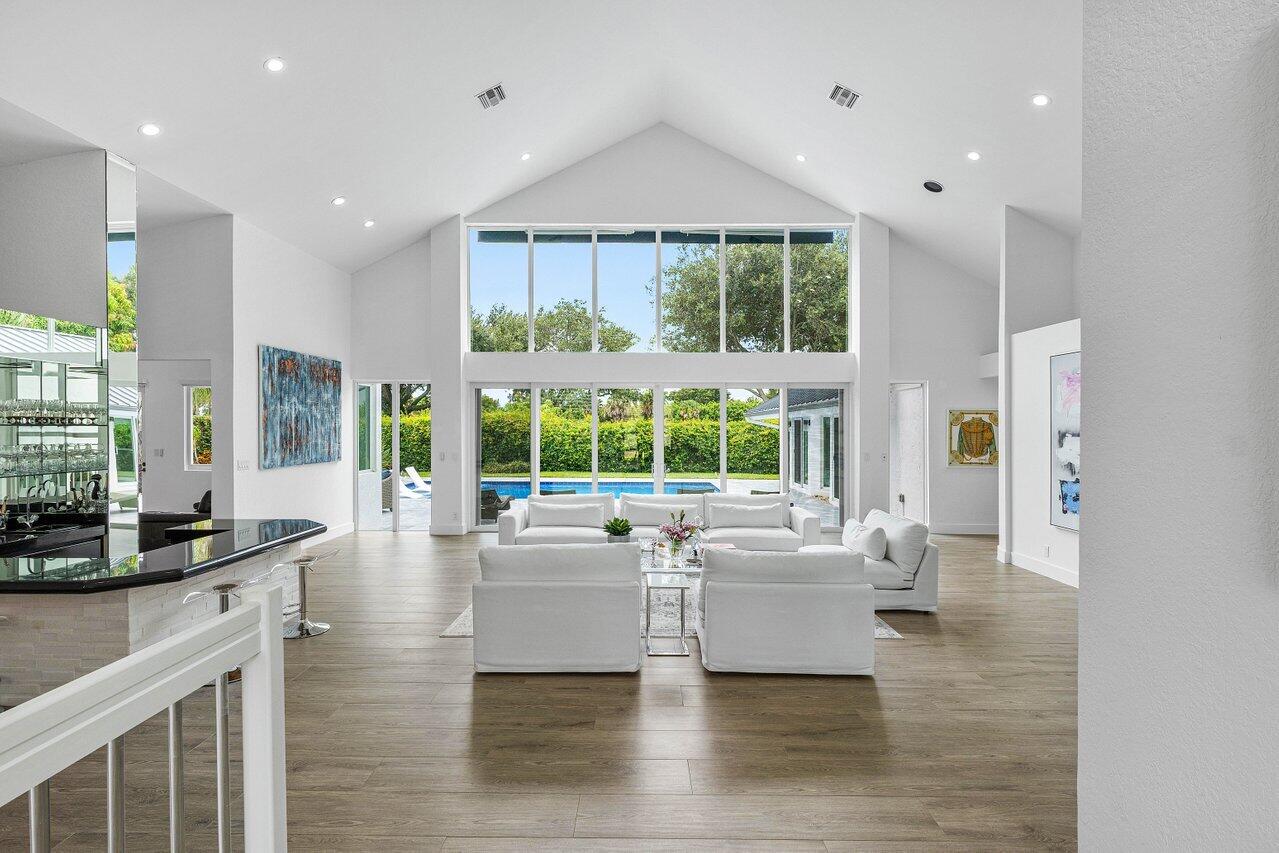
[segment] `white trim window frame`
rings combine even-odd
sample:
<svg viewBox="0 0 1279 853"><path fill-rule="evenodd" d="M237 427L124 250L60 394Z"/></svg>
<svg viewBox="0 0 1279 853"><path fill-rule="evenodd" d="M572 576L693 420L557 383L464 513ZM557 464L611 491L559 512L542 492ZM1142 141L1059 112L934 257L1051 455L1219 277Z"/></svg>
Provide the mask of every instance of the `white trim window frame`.
<svg viewBox="0 0 1279 853"><path fill-rule="evenodd" d="M467 223L466 294L466 348L470 352L473 279L473 267L470 257L470 232L483 230L504 231L522 231L526 234L527 252L526 352L536 352L535 327L535 233L571 230L589 231L591 244L592 337L590 352L599 352L600 303L598 261L598 239L601 232L653 230L655 246L654 289L655 337L652 353L665 352L662 324L663 272L662 232L695 231L718 233L719 297L719 353L726 353L727 327L727 253L726 236L728 231L780 231L783 235L783 344L781 352L791 354L793 330L791 280L791 241L793 232L841 230L849 233L849 275L851 279L851 265L853 222L844 223L733 225L575 225L480 223ZM843 352L852 352L851 322L854 308L849 298L848 318L850 326ZM845 285L851 297L851 282L846 281Z"/></svg>

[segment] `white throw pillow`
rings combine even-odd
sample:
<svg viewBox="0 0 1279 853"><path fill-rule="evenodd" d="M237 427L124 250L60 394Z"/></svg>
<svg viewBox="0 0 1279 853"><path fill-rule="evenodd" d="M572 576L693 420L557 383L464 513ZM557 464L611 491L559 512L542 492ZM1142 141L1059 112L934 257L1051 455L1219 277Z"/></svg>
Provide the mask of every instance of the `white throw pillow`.
<svg viewBox="0 0 1279 853"><path fill-rule="evenodd" d="M874 527L868 527L855 521L851 520L845 525L842 535L842 544L850 550L859 553L872 560L882 560L885 556L887 545L887 536L884 528Z"/></svg>
<svg viewBox="0 0 1279 853"><path fill-rule="evenodd" d="M767 505L753 506L740 504L711 502L707 500L708 526L713 528L753 527L777 528L782 526L778 510L775 505Z"/></svg>
<svg viewBox="0 0 1279 853"><path fill-rule="evenodd" d="M621 508L622 517L626 518L634 527L645 526L657 526L671 522L672 513L677 519L682 511L687 521L691 521L695 517L700 514L696 508L689 506L684 506L673 504L648 503L624 501Z"/></svg>
<svg viewBox="0 0 1279 853"><path fill-rule="evenodd" d="M551 526L564 527L602 527L605 520L606 512L602 502L562 503L549 503L534 499L529 499L529 527Z"/></svg>
<svg viewBox="0 0 1279 853"><path fill-rule="evenodd" d="M867 526L883 528L887 537L886 558L895 563L907 576L912 576L919 570L929 539L929 531L927 526L907 518L891 515L881 510L873 509L866 515L864 522Z"/></svg>

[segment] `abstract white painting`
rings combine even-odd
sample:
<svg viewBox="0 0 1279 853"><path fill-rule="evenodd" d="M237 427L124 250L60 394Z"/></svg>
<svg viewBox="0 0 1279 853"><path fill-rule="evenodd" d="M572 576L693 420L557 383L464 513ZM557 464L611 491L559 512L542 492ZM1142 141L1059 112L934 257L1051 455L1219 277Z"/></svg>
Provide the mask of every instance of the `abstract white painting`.
<svg viewBox="0 0 1279 853"><path fill-rule="evenodd" d="M1081 392L1081 360L1079 352L1074 352L1050 357L1051 411L1050 415L1051 445L1051 505L1050 521L1055 526L1078 531L1080 523L1080 418Z"/></svg>

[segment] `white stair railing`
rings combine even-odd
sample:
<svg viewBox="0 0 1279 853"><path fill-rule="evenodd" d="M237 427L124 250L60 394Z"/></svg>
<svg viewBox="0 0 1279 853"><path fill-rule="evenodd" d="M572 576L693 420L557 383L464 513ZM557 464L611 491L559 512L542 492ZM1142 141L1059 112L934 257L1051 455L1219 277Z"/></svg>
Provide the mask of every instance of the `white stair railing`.
<svg viewBox="0 0 1279 853"><path fill-rule="evenodd" d="M50 777L104 746L108 746L108 851L124 852L124 735L133 728L168 708L170 723L170 833L172 850L183 849L182 804L181 699L232 669L241 668L244 826L244 845L247 853L287 850L282 619L282 593L278 586L244 589L242 605L0 714L0 805L28 793L32 851L48 851L50 835Z"/></svg>

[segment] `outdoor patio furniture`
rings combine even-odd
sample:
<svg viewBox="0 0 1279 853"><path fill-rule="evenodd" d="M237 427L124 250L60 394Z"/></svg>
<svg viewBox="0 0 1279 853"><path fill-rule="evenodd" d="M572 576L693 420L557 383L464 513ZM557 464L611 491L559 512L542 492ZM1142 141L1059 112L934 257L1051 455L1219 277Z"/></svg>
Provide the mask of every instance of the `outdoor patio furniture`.
<svg viewBox="0 0 1279 853"><path fill-rule="evenodd" d="M393 510L393 490L394 486L392 476L390 470L384 470L382 474L381 486L382 496L381 507L384 512Z"/></svg>
<svg viewBox="0 0 1279 853"><path fill-rule="evenodd" d="M718 492L714 487L679 487L677 490L677 494L687 495L690 494L709 494Z"/></svg>
<svg viewBox="0 0 1279 853"><path fill-rule="evenodd" d="M574 488L541 488L539 494L543 496L554 495L578 494L578 490Z"/></svg>
<svg viewBox="0 0 1279 853"><path fill-rule="evenodd" d="M481 489L480 502L480 512L481 520L487 520L496 521L499 514L511 507L511 497L501 497L495 489Z"/></svg>
<svg viewBox="0 0 1279 853"><path fill-rule="evenodd" d="M414 466L406 466L404 470L413 486L414 491L422 495L429 495L431 488L430 486L419 473Z"/></svg>

